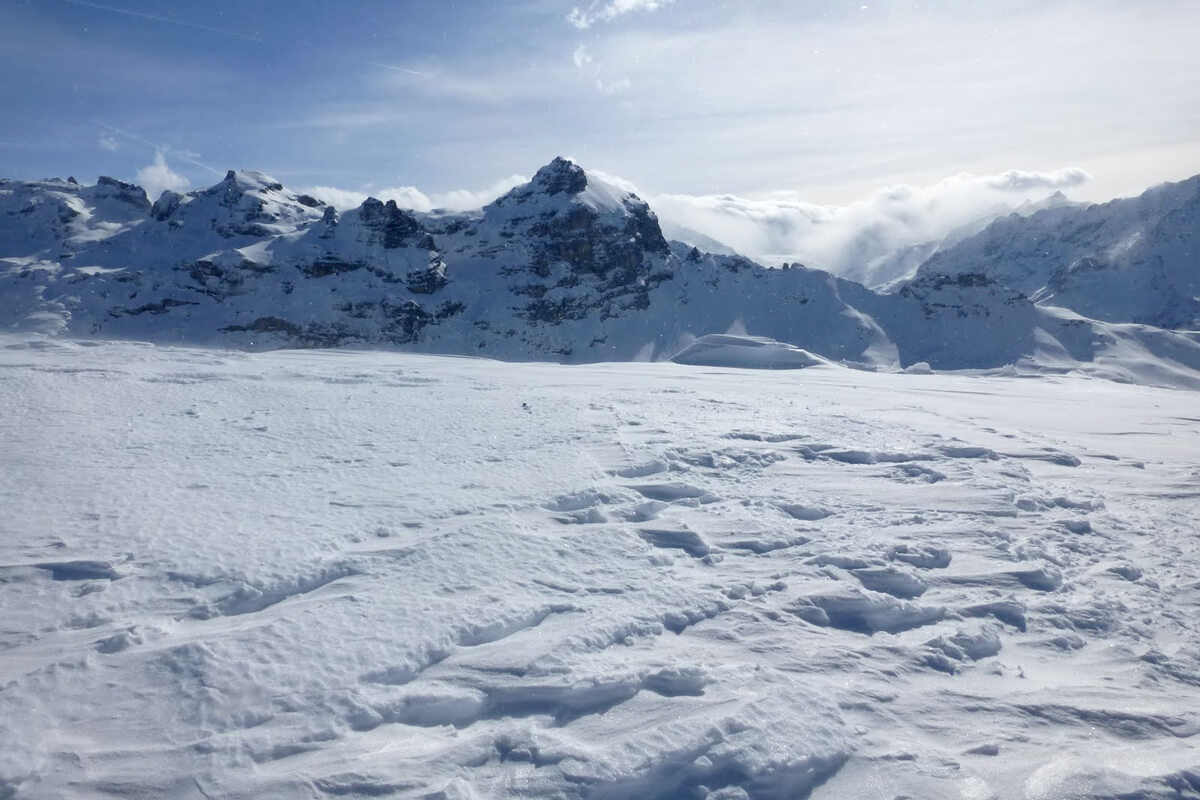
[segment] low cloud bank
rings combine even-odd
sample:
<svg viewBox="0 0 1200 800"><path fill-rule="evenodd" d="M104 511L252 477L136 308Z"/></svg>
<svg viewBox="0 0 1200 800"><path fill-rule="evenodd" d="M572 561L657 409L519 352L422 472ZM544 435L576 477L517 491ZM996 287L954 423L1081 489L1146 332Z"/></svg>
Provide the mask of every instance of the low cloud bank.
<svg viewBox="0 0 1200 800"><path fill-rule="evenodd" d="M805 202L791 193L777 193L764 199L750 199L729 195L660 195L649 200L662 220L670 227L694 231L724 243L739 252L764 263L798 262L868 283L885 282L904 270L902 249L913 248L913 258L920 258L922 244L941 240L959 228L1015 210L1023 204L1043 200L1051 193L1077 187L1091 179L1085 171L1071 168L1047 172L1010 171L997 175L957 174L927 187L897 186L876 191L870 198L843 206L825 206Z"/></svg>
<svg viewBox="0 0 1200 800"><path fill-rule="evenodd" d="M367 191L355 191L326 186L311 186L300 190L340 209L354 208L360 205L370 196L384 201L393 200L402 208L425 212L440 209L463 211L480 208L516 186L528 182L529 177L513 175L496 182L483 190L457 190L441 193L427 194L412 186L403 186Z"/></svg>

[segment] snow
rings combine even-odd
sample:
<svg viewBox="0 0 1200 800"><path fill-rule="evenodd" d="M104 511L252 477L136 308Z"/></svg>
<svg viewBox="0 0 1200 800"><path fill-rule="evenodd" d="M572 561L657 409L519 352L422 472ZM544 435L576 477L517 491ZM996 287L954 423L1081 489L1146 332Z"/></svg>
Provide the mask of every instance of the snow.
<svg viewBox="0 0 1200 800"><path fill-rule="evenodd" d="M361 351L246 352L23 336L0 338L0 778L0 796L27 798L159 797L638 798L1168 798L1200 793L1200 660L1195 532L1200 521L1200 433L1195 392L1065 375L904 374L832 368L754 371L655 363L560 365ZM776 350L753 339L734 339L733 350Z"/></svg>
<svg viewBox="0 0 1200 800"><path fill-rule="evenodd" d="M725 334L711 334L702 337L691 343L669 360L679 364L756 369L796 369L830 363L803 349L765 337L742 336Z"/></svg>

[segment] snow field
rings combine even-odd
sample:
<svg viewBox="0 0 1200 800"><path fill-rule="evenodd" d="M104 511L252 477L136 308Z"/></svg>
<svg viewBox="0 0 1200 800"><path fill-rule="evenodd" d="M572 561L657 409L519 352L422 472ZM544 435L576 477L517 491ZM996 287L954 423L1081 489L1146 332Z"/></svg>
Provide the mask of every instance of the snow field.
<svg viewBox="0 0 1200 800"><path fill-rule="evenodd" d="M563 366L366 352L298 351L252 354L119 343L5 338L0 347L0 739L0 796L548 798L945 798L1190 797L1200 792L1200 648L1197 637L1200 420L1193 393L1066 376L1030 378L866 373L824 364L780 373L658 363Z"/></svg>

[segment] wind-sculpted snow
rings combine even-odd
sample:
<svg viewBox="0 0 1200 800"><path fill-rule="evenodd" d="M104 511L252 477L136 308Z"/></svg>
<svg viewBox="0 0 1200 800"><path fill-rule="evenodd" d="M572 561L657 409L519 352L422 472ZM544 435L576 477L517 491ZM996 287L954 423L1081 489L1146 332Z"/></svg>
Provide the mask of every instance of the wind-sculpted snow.
<svg viewBox="0 0 1200 800"><path fill-rule="evenodd" d="M86 187L68 181L0 182L0 324L4 329L249 349L378 346L420 352L570 362L682 359L689 362L778 368L829 360L866 368L927 370L1016 368L1027 372L1081 370L1118 380L1192 386L1200 384L1200 335L1136 323L1174 324L1189 316L1194 219L1180 205L1153 201L1159 195L1178 199L1187 183L1139 199L1085 210L1058 206L1009 221L1018 251L1011 259L994 243L996 225L929 260L918 276L887 295L800 265L770 270L739 256L711 254L666 238L653 211L642 199L569 160L556 158L521 184L475 213L413 212L369 197L360 207L340 212L261 173L231 171L213 187L185 194L166 192L151 205L140 188L107 178ZM1021 276L1029 227L1072 213L1068 248L1037 256L1038 266L1104 277L1107 294L1137 304L1138 314L1113 313L1056 298L1066 297L1066 283L1051 298ZM1062 261L1096 249L1125 254L1104 268ZM1133 235L1144 205L1154 205L1161 230L1154 236ZM742 335L738 348L709 336ZM1116 234L1127 235L1130 247L1113 249ZM1110 320L1099 322L1055 306ZM748 343L776 340L773 349ZM987 260L972 255L983 245Z"/></svg>
<svg viewBox="0 0 1200 800"><path fill-rule="evenodd" d="M113 796L228 798L350 797L773 800L855 798L1189 798L1200 792L1200 635L1195 394L1070 376L1020 377L876 373L839 368L763 371L666 363L570 366L325 350L258 353L46 338L0 338L0 609L0 796L33 799Z"/></svg>
<svg viewBox="0 0 1200 800"><path fill-rule="evenodd" d="M707 366L739 367L762 369L796 369L809 367L828 362L794 346L761 337L756 337L710 334L690 344L671 358L674 363Z"/></svg>

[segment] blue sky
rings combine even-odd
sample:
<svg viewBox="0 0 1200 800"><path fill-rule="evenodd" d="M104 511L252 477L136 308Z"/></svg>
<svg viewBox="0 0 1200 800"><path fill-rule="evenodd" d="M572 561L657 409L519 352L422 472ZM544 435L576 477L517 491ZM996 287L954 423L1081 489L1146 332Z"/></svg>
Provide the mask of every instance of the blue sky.
<svg viewBox="0 0 1200 800"><path fill-rule="evenodd" d="M820 2L801 0L525 0L474 2L210 0L201 4L128 0L0 0L0 109L0 175L22 178L74 175L89 182L99 173L195 188L215 182L229 167L260 169L295 187L324 186L371 194L413 185L436 198L458 189L485 193L561 154L632 181L646 193L800 199L841 204L897 184L931 186L961 172L992 176L1013 168L1048 174L1076 167L1092 176L1069 187L1096 198L1136 192L1152 183L1200 172L1200 4L1192 0L990 0L986 2Z"/></svg>

